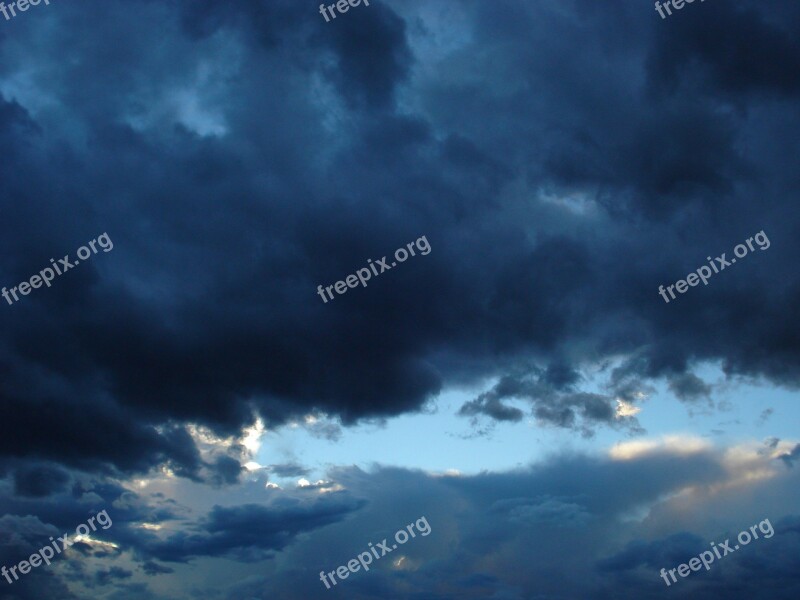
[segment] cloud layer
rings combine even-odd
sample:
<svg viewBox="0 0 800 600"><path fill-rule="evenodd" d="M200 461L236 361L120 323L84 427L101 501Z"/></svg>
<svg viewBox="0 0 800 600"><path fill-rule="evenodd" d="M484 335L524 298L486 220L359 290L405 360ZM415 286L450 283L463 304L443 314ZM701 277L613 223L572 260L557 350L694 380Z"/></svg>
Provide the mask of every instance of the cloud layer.
<svg viewBox="0 0 800 600"><path fill-rule="evenodd" d="M800 380L797 178L795 161L800 137L800 8L795 1L696 3L663 22L649 5L589 1L378 0L327 24L312 3L289 0L83 0L22 13L0 30L0 254L0 284L10 289L106 231L115 251L97 256L9 306L0 299L0 493L3 564L14 564L39 547L40 537L62 532L109 505L116 521L104 544L88 541L61 570L41 570L13 587L14 599L87 595L92 586L119 598L168 598L205 593L193 566L221 576L216 597L315 597L318 570L337 566L366 544L425 513L435 533L409 547L408 564L346 582L352 598L643 598L663 593L651 571L661 560L689 558L704 541L773 517L777 535L682 585L686 597L796 598L797 517L777 492L796 500L797 446L784 441L779 458L749 472L755 482L741 502L720 495L738 471L725 453L619 450L629 461L564 456L523 472L450 479L386 468L370 474L332 468L331 479L288 492L259 478L257 492L242 465L253 458L243 431L260 419L269 430L322 412L348 424L419 412L446 390L465 385L484 389L456 410L476 423L525 420L589 437L600 427L640 435L634 409L660 383L687 406L713 405L713 389L697 372L705 364L720 365L731 381L750 377L795 390ZM424 234L433 251L326 305L315 292ZM656 292L763 230L772 244L666 305ZM269 477L306 476L306 465L275 462ZM177 486L150 497L136 486L155 478ZM314 434L335 441L341 430L320 424ZM691 520L679 510L685 500L698 513ZM223 584L227 565L240 580Z"/></svg>

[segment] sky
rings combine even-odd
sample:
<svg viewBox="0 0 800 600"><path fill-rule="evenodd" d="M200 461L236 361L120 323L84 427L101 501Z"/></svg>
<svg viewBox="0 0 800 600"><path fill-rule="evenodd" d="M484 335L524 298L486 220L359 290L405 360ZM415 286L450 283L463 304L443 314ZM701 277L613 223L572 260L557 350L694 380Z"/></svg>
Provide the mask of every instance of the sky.
<svg viewBox="0 0 800 600"><path fill-rule="evenodd" d="M800 7L792 0L688 2L669 11L641 0L369 0L342 12L304 0L54 0L0 10L0 600L109 600L490 599L494 600L795 599L800 592L800 407L800 282L794 262L800 250L797 161L800 137ZM46 565L44 547L59 550Z"/></svg>

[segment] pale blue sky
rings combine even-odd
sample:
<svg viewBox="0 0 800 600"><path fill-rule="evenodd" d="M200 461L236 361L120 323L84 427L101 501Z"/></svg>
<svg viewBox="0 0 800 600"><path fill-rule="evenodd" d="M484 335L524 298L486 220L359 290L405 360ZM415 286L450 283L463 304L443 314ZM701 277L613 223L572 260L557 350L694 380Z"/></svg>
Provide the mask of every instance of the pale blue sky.
<svg viewBox="0 0 800 600"><path fill-rule="evenodd" d="M583 438L570 430L538 425L531 416L518 423L497 423L488 435L467 437L473 433L469 418L457 416L459 407L482 390L472 392L452 391L442 393L435 403L436 411L428 414L406 415L388 420L384 425L365 424L341 430L341 439L335 441L313 436L306 427L288 426L266 434L256 460L262 465L295 461L314 469L313 478L322 477L327 466L354 465L367 469L374 463L443 472L450 469L471 473L487 470L501 471L533 462L550 453L565 451L602 451L617 443L629 440L635 435L628 430L598 427L593 438ZM696 372L707 382L713 384L712 398L715 408L704 402L692 404L682 403L662 384L656 384L657 391L640 405L642 410L637 416L647 438L675 434L703 436L715 444L726 445L751 440L761 441L768 437L793 438L793 428L799 418L795 393L786 390L726 380L719 368L706 367ZM761 418L767 408L772 408L774 413ZM511 403L524 410L524 402Z"/></svg>

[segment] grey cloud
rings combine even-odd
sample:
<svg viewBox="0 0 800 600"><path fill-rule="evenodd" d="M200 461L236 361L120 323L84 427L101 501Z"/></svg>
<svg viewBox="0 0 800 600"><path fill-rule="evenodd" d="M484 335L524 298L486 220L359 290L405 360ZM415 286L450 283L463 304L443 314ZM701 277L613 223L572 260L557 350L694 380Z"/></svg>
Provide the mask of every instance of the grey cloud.
<svg viewBox="0 0 800 600"><path fill-rule="evenodd" d="M697 402L703 399L710 400L712 387L695 375L691 373L683 373L669 379L669 388L682 402Z"/></svg>
<svg viewBox="0 0 800 600"><path fill-rule="evenodd" d="M280 477L284 477L303 476L309 474L309 469L298 463L284 463L282 464L273 464L268 467L270 472L275 474Z"/></svg>
<svg viewBox="0 0 800 600"><path fill-rule="evenodd" d="M16 409L2 425L0 452L9 457L55 461L98 472L141 473L165 463L182 478L233 482L231 471L210 473L181 429L189 421L232 435L261 415L273 427L319 410L347 425L417 411L449 385L517 375L519 365L548 365L540 384L551 387L531 408L542 421L589 435L599 423L611 423L612 397L579 396L588 365L618 360L635 362L617 391L628 401L658 378L688 378L695 363L719 362L727 373L767 377L780 385L800 385L790 332L797 298L792 210L796 190L789 159L800 123L789 107L797 86L778 84L796 65L796 7L779 0L768 8L736 2L708 29L708 7L693 6L668 23L632 6L603 12L584 0L571 5L500 3L492 9L471 0L430 8L419 2L377 3L329 24L295 2L86 2L87 9L66 5L14 22L18 45L3 37L0 79L28 83L6 90L0 105L0 138L9 150L1 166L7 202L1 229L4 286L31 276L57 252L68 252L105 230L116 245L0 314L3 335L0 396ZM313 291L425 232L436 250L327 305ZM773 243L667 307L654 290L762 228ZM465 410L513 421L521 418L501 391ZM725 57L754 56L775 66L767 73ZM41 18L60 25L58 36L35 36ZM79 17L101 15L103 32Z"/></svg>
<svg viewBox="0 0 800 600"><path fill-rule="evenodd" d="M250 504L232 507L215 506L194 533L186 532L176 533L163 541L153 542L147 547L147 552L159 560L169 562L184 562L197 556L230 556L246 562L264 560L291 543L296 536L336 522L364 506L364 502L334 494L309 503L289 498L281 498L270 506Z"/></svg>
<svg viewBox="0 0 800 600"><path fill-rule="evenodd" d="M552 368L537 370L526 376L505 376L489 391L466 403L458 410L460 416L485 416L496 421L520 421L525 416L520 409L503 404L503 400L514 399L525 401L531 405L531 412L540 423L563 428L578 429L584 436L592 436L597 425L625 426L637 431L640 429L636 420L629 417L622 418L616 415L616 403L612 396L573 390L579 379L575 371L567 367L559 366L555 372ZM477 420L472 424L477 426Z"/></svg>

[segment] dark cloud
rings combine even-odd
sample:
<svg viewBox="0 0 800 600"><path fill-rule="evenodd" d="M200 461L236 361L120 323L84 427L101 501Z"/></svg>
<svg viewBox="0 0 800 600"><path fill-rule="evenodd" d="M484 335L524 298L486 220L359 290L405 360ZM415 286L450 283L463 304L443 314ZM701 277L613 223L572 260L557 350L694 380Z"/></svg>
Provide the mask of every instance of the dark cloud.
<svg viewBox="0 0 800 600"><path fill-rule="evenodd" d="M0 566L10 567L38 552L42 545L42 540L47 541L49 536L61 535L56 528L41 521L32 515L20 516L5 514L0 519ZM8 584L5 578L0 581L4 588L9 585L13 587L4 589L2 593L4 600L33 600L48 597L52 594L72 600L78 599L63 582L50 571L40 567L28 573L15 580L11 574L13 584Z"/></svg>
<svg viewBox="0 0 800 600"><path fill-rule="evenodd" d="M23 466L14 472L14 490L17 495L35 497L47 496L57 492L63 491L70 479L68 473L56 467L45 465Z"/></svg>
<svg viewBox="0 0 800 600"><path fill-rule="evenodd" d="M311 503L304 503L296 499L282 498L270 506L252 504L233 507L215 506L195 533L177 533L162 542L154 542L146 549L152 556L162 561L173 562L183 562L193 557L204 556L231 556L246 562L264 560L291 543L298 534L311 531L339 521L363 507L365 503L333 493L329 498L323 498Z"/></svg>
<svg viewBox="0 0 800 600"><path fill-rule="evenodd" d="M623 549L613 556L598 561L597 565L600 570L609 572L633 570L642 565L658 571L666 565L677 565L687 561L689 557L696 556L707 549L707 544L702 538L687 532L675 533L663 539L646 542L638 540L630 543Z"/></svg>
<svg viewBox="0 0 800 600"><path fill-rule="evenodd" d="M566 457L533 472L436 479L419 473L349 474L345 487L372 481L387 513L372 512L360 532L345 527L368 508L312 485L292 504L263 505L276 491L219 506L202 519L172 498L135 494L133 479L160 473L207 493L246 486L241 448L209 451L192 434L196 425L231 440L260 416L268 429L326 414L309 433L336 442L344 426L420 411L443 390L495 382L460 408L481 433L485 421L519 423L529 415L540 424L587 436L602 427L641 433L636 419L617 417L617 399L636 404L663 382L685 403L708 399L710 387L696 375L704 364L719 365L732 382L753 378L795 390L800 384L800 297L796 159L800 134L800 9L794 1L693 3L665 21L648 5L571 0L561 2L376 0L326 24L314 5L294 0L87 1L40 6L5 23L0 38L0 254L0 286L11 288L106 231L115 245L10 305L0 299L0 472L4 564L14 564L54 532L64 533L106 507L116 522L103 536L121 549L85 542L65 565L71 586L92 581L107 597L157 598L138 578L182 579L187 561L258 560L284 568L265 586L260 573L230 589L233 596L316 597L321 585L307 574L353 556L365 543L438 505L438 529L418 550L426 562L349 581L354 597L656 597L662 592L646 561L720 533L712 511L706 527L659 513L661 499L722 485L728 465L705 453L690 459L666 453L631 461ZM686 598L796 598L796 531L783 522L786 533L730 561L733 566L686 585ZM666 305L656 292L763 229L771 243ZM424 234L433 249L324 304L315 292ZM14 598L76 597L51 570L40 569L12 587ZM280 561L315 545L303 536L330 541L300 568ZM777 491L794 500L796 469L783 469ZM744 527L740 515L727 514L724 527ZM174 562L175 574L161 572L157 559ZM272 472L287 477L305 473L290 466ZM796 446L780 458L791 467L798 454ZM206 599L206 589L180 590Z"/></svg>
<svg viewBox="0 0 800 600"><path fill-rule="evenodd" d="M213 474L211 480L218 485L223 484L233 484L237 482L243 469L238 460L225 456L219 456L211 466Z"/></svg>
<svg viewBox="0 0 800 600"><path fill-rule="evenodd" d="M550 498L545 496L541 498L522 498L497 501L492 507L492 512L504 513L509 520L525 524L533 524L539 522L556 524L562 526L581 526L590 520L591 516L579 502L572 502L568 499Z"/></svg>
<svg viewBox="0 0 800 600"><path fill-rule="evenodd" d="M94 578L95 582L99 585L107 585L112 582L119 580L124 580L130 578L133 574L132 570L131 572L119 567L112 567L107 570L99 570L95 573Z"/></svg>
<svg viewBox="0 0 800 600"><path fill-rule="evenodd" d="M725 451L712 449L688 451L684 446L655 446L653 450L617 459L566 454L513 472L444 477L397 469L382 469L369 473L353 469L340 469L333 475L348 489L369 498L369 505L349 519L324 529L308 542L297 542L272 564L277 570L266 575L275 591L248 589L257 599L275 593L280 600L312 596L323 588L316 574L344 563L371 542L389 538L413 518L424 514L432 530L429 536L412 540L369 572L352 574L346 582L348 595L357 598L380 597L444 598L529 597L667 598L677 592L692 598L779 598L788 600L800 585L795 567L800 540L797 516L792 516L797 494L797 472L775 468L768 457L760 457L757 465L731 467ZM771 521L776 535L761 539L713 564L710 573L695 574L680 583L681 590L667 588L658 574L661 568L676 568L709 547L709 541L723 541L767 518ZM741 494L720 496L716 491L741 478L749 467L770 470L772 477L742 484ZM398 558L401 551L409 570L390 566ZM746 516L741 511L742 493L750 499Z"/></svg>
<svg viewBox="0 0 800 600"><path fill-rule="evenodd" d="M696 402L704 399L709 401L712 388L701 379L692 373L685 373L669 378L669 388L676 397L682 401L687 402Z"/></svg>
<svg viewBox="0 0 800 600"><path fill-rule="evenodd" d="M775 412L773 408L767 408L762 411L757 422L758 426L765 424L774 413Z"/></svg>
<svg viewBox="0 0 800 600"><path fill-rule="evenodd" d="M80 555L101 563L90 569L74 558L64 559L72 585L86 585L88 599L93 591L159 599L173 596L153 593L136 578L157 576L161 586L181 582L189 598L195 576L187 572L187 562L202 566L206 597L228 598L245 589L252 598L304 599L320 592L319 570L331 570L424 515L431 535L415 537L368 573L355 574L346 584L351 597L469 597L529 597L531 593L572 597L648 597L665 593L658 572L662 567L673 568L707 548L709 540L721 541L769 516L776 533L715 564L711 572L682 581L682 592L693 598L723 598L740 586L753 598L789 598L800 585L794 565L800 544L800 519L791 512L797 501L797 470L775 469L771 458L755 453L746 461L733 465L726 449L689 449L685 444L659 445L615 458L576 454L562 455L506 473L443 477L391 467L367 472L354 468L339 468L328 475L343 485L347 492L322 493L312 488L302 496L283 491L274 492L271 503L217 506L202 517L173 522L163 535L142 530L137 524L152 517L162 499L131 496L115 503L113 526L99 534L120 547L116 554L91 553L88 542ZM5 517L0 523L6 565L30 554L59 529L31 517ZM737 482L741 494L720 496L717 491ZM754 473L771 472L771 478L746 477L749 468ZM31 578L53 579L53 571L42 571ZM741 511L742 497L750 498L747 517ZM253 481L246 490L246 494L263 486ZM150 508L131 512L138 501ZM394 566L401 555L407 568Z"/></svg>
<svg viewBox="0 0 800 600"><path fill-rule="evenodd" d="M589 433L596 424L614 424L612 396L579 388L589 366L611 360L627 364L626 376L612 394L628 400L658 378L668 377L685 398L704 396L691 371L697 362L718 361L729 374L764 376L791 387L799 382L794 321L800 290L792 265L794 179L788 164L800 125L789 100L796 96L798 10L786 1L767 8L734 1L712 20L709 6L692 6L668 22L631 5L604 12L581 0L558 9L503 1L491 10L475 1L452 2L457 18L438 20L420 4L361 6L331 24L294 2L89 3L94 8L56 7L15 20L13 35L28 40L24 54L5 37L0 77L11 82L18 73L34 73L25 88L6 87L0 107L0 134L10 150L4 157L3 281L12 286L105 230L116 244L1 312L0 397L15 408L2 423L2 455L60 461L84 469L141 472L162 463L183 477L220 483L235 481L232 461L204 463L181 425L189 421L231 435L260 414L273 426L320 410L345 424L418 410L447 384L513 376L527 364L549 365L541 383L558 390L531 408L540 421ZM676 279L763 228L773 243L666 306L655 291ZM433 249L326 304L313 292L424 233ZM464 411L519 422L520 411L491 393ZM41 20L72 23L56 36L34 36ZM89 11L109 25L102 33L75 16ZM129 28L151 18L164 29Z"/></svg>
<svg viewBox="0 0 800 600"><path fill-rule="evenodd" d="M512 399L521 400L531 405L531 412L540 423L563 428L578 429L586 436L592 435L594 428L599 425L625 426L637 431L641 429L636 420L630 417L621 417L616 414L616 404L613 396L576 391L573 384L580 378L570 369L559 366L543 370L538 370L529 375L520 377L504 376L491 390L464 404L458 411L458 415L474 417L485 416L496 421L521 421L525 414L518 408L504 404L504 400Z"/></svg>
<svg viewBox="0 0 800 600"><path fill-rule="evenodd" d="M652 52L649 56L650 78L653 85L676 94L684 78L696 79L698 87L722 97L730 96L767 95L782 97L794 97L800 90L795 74L800 73L800 46L794 33L798 20L797 8L789 3L777 2L768 13L760 11L742 0L731 3L731 10L715 11L713 7L698 7L675 20L674 26L657 28ZM714 14L714 26L709 37L708 20Z"/></svg>
<svg viewBox="0 0 800 600"><path fill-rule="evenodd" d="M269 465L269 471L280 477L306 476L310 471L302 465L297 463L284 463L282 464L277 464Z"/></svg>
<svg viewBox="0 0 800 600"><path fill-rule="evenodd" d="M504 405L499 398L490 394L481 394L478 398L463 405L459 411L460 415L466 416L485 415L499 421L509 421L516 422L522 420L523 416L523 412L517 408Z"/></svg>
<svg viewBox="0 0 800 600"><path fill-rule="evenodd" d="M142 570L149 576L154 576L162 574L169 574L174 573L174 570L170 568L155 562L156 561L147 561L142 564Z"/></svg>
<svg viewBox="0 0 800 600"><path fill-rule="evenodd" d="M316 420L311 423L305 423L305 428L309 434L316 438L332 441L338 441L342 435L342 428L338 423Z"/></svg>
<svg viewBox="0 0 800 600"><path fill-rule="evenodd" d="M800 460L800 444L796 444L791 451L782 454L778 457L789 467L793 467L796 460Z"/></svg>
<svg viewBox="0 0 800 600"><path fill-rule="evenodd" d="M344 100L354 108L370 109L391 107L397 88L408 76L412 60L411 52L406 39L406 23L392 11L378 2L367 10L356 10L339 20L334 27L321 27L316 37L320 46L327 49L335 66L323 69Z"/></svg>

